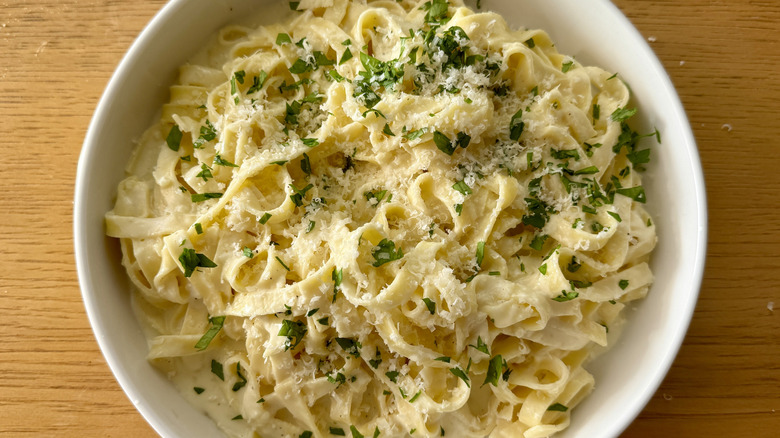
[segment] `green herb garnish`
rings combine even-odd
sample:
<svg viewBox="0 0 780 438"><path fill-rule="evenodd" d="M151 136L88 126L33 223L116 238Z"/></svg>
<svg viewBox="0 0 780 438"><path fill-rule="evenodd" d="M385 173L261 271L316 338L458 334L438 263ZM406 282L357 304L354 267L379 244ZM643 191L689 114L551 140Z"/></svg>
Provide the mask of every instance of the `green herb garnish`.
<svg viewBox="0 0 780 438"><path fill-rule="evenodd" d="M195 348L201 351L206 349L210 343L222 328L226 317L224 316L218 316L209 318L210 327L208 329L195 345Z"/></svg>
<svg viewBox="0 0 780 438"><path fill-rule="evenodd" d="M174 124L168 134L166 138L166 142L169 148L174 151L179 151L180 144L182 137L182 133L180 129L177 124Z"/></svg>
<svg viewBox="0 0 780 438"><path fill-rule="evenodd" d="M197 267L207 268L213 268L218 266L206 256L196 252L192 249L184 248L179 258L179 261L184 269L184 273L185 277L190 277Z"/></svg>
<svg viewBox="0 0 780 438"><path fill-rule="evenodd" d="M304 322L294 320L283 320L278 336L283 336L287 337L287 341L285 343L285 350L293 349L300 343L307 332L307 328Z"/></svg>
<svg viewBox="0 0 780 438"><path fill-rule="evenodd" d="M224 195L221 193L206 192L208 193L196 194L191 194L191 201L194 203L202 202L207 200L210 199L217 199L222 197Z"/></svg>
<svg viewBox="0 0 780 438"><path fill-rule="evenodd" d="M219 362L213 359L211 361L211 372L217 376L220 380L224 381L224 378L223 365Z"/></svg>
<svg viewBox="0 0 780 438"><path fill-rule="evenodd" d="M431 315L435 314L436 308L436 302L435 302L430 299L426 297L425 296L422 300L426 306Z"/></svg>
<svg viewBox="0 0 780 438"><path fill-rule="evenodd" d="M380 241L376 248L372 250L372 255L376 261L371 266L377 267L390 262L401 259L403 256L403 250L400 248L396 249L394 242L385 238Z"/></svg>
<svg viewBox="0 0 780 438"><path fill-rule="evenodd" d="M564 290L562 290L560 295L552 299L559 302L563 302L572 300L578 297L579 293L574 291L568 292Z"/></svg>
<svg viewBox="0 0 780 438"><path fill-rule="evenodd" d="M484 257L485 243L484 241L480 241L477 245L476 254L476 263L478 267L481 267Z"/></svg>
<svg viewBox="0 0 780 438"><path fill-rule="evenodd" d="M457 367L449 369L451 373L462 380L466 383L467 387L470 387L470 380L467 374L461 368Z"/></svg>
<svg viewBox="0 0 780 438"><path fill-rule="evenodd" d="M497 386L499 377L501 374L503 369L504 363L503 359L501 355L497 355L490 360L485 380L482 385L488 384L492 384L493 386Z"/></svg>
<svg viewBox="0 0 780 438"><path fill-rule="evenodd" d="M457 182L451 187L457 191L464 195L469 195L473 193L471 188L466 184L464 180L461 180Z"/></svg>

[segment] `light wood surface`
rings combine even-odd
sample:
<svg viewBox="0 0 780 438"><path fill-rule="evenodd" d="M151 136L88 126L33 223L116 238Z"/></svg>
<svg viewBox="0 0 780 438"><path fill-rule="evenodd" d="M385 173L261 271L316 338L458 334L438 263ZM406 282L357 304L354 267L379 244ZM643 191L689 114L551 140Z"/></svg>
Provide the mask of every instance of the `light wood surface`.
<svg viewBox="0 0 780 438"><path fill-rule="evenodd" d="M0 2L0 182L0 314L4 319L0 335L0 437L150 437L155 435L118 386L98 349L81 301L74 263L72 236L72 198L78 155L91 115L112 72L129 45L164 2L160 0L7 0ZM709 199L709 244L707 266L699 301L687 338L666 380L624 437L777 437L780 431L780 345L780 312L768 309L770 301L780 306L780 171L780 0L618 0L614 1L648 39L676 85L695 132L705 172Z"/></svg>

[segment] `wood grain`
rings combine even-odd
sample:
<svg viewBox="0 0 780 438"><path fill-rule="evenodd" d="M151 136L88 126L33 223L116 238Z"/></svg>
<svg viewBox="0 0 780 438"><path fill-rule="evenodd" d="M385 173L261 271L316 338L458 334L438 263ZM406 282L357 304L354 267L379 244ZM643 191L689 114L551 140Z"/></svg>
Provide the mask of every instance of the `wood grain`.
<svg viewBox="0 0 780 438"><path fill-rule="evenodd" d="M75 273L72 238L72 198L78 154L90 117L114 68L135 37L164 2L160 0L4 0L0 6L0 147L2 151L0 206L0 312L6 322L0 338L0 437L151 437L155 435L118 386L99 351L86 318ZM780 428L780 327L780 314L767 309L768 302L780 303L780 207L777 200L780 183L780 122L780 46L777 42L780 19L780 2L773 0L614 0L649 40L676 85L695 132L707 181L710 214L708 260L699 303L683 347L668 376L638 419L624 432L624 437L775 436Z"/></svg>

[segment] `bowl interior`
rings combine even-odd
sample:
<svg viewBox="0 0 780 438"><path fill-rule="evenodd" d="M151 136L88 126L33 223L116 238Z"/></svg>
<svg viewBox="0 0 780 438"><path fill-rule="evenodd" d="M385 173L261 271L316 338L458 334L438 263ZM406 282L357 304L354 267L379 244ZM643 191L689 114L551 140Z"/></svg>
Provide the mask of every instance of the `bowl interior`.
<svg viewBox="0 0 780 438"><path fill-rule="evenodd" d="M645 41L618 9L607 0L525 0L519 4L508 0L482 0L482 8L499 12L514 26L545 29L562 53L573 55L584 64L592 64L618 73L632 87L634 103L639 109L640 131L651 132L656 126L662 135L663 144L653 145L652 162L643 181L648 195L648 208L656 224L660 241L653 255L654 284L647 298L628 311L626 328L613 348L586 367L596 377L596 389L573 413L571 427L559 437L616 437L638 414L660 384L680 346L695 306L703 269L706 240L706 209L703 179L696 146L684 110L665 71ZM172 0L160 11L129 50L106 89L90 125L78 165L74 213L74 237L78 272L87 313L104 356L129 398L156 431L165 437L222 436L211 420L188 404L166 378L146 363L147 343L129 306L130 284L120 263L118 244L104 236L103 215L113 207L113 197L135 142L157 116L180 67L208 41L210 35L228 23L241 22L263 10L262 23L268 23L288 12L287 1L225 0L214 2Z"/></svg>

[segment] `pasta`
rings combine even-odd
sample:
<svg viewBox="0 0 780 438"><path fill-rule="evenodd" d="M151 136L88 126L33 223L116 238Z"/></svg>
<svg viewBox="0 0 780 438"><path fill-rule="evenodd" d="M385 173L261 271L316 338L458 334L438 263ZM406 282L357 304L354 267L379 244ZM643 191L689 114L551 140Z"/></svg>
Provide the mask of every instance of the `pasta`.
<svg viewBox="0 0 780 438"><path fill-rule="evenodd" d="M119 188L115 206L105 217L107 234L120 240L124 265L135 287L133 306L149 340L149 360L169 376L187 398L204 409L230 437L384 436L547 437L567 427L572 409L595 387L593 377L582 367L609 343L622 322L621 309L646 294L653 278L647 262L656 241L655 228L646 210L640 172L650 156L626 121L633 115L626 85L616 76L558 53L547 34L539 30L512 30L498 14L468 10L459 0L395 1L301 0L289 22L253 28L234 25L220 31L214 44L182 69L158 120L142 137Z"/></svg>

